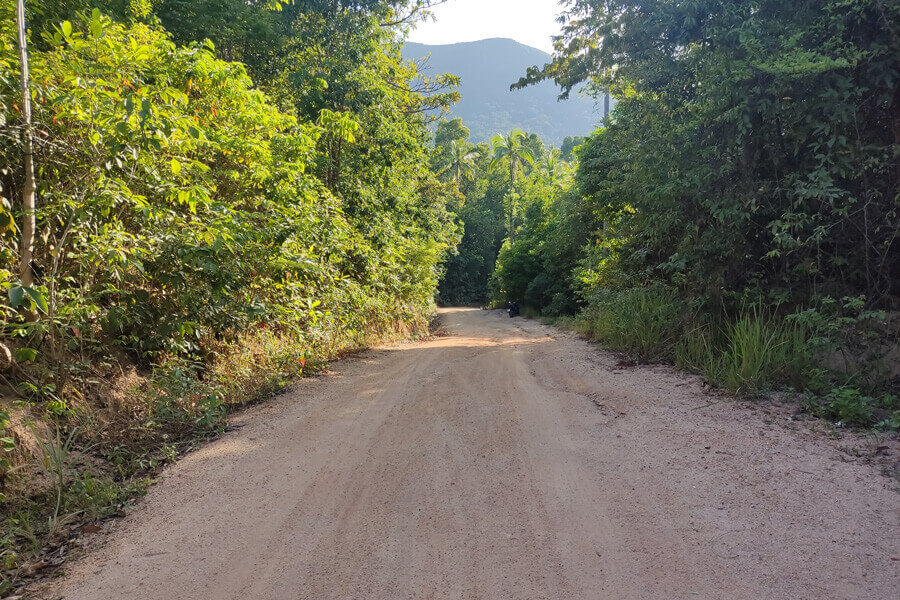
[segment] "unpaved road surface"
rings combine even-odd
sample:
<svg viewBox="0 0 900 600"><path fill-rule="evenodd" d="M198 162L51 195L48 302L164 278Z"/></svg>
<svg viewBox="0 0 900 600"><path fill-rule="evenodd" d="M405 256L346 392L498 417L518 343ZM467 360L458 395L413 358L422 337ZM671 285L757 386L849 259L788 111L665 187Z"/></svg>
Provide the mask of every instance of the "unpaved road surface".
<svg viewBox="0 0 900 600"><path fill-rule="evenodd" d="M746 403L704 393L698 381L661 367L618 368L616 358L566 333L496 311L444 310L447 337L375 350L338 363L333 374L302 381L282 396L237 416L243 427L181 460L100 546L75 563L58 593L71 600L522 599L610 600L701 599L897 599L900 590L897 483L861 459L851 459L827 436Z"/></svg>

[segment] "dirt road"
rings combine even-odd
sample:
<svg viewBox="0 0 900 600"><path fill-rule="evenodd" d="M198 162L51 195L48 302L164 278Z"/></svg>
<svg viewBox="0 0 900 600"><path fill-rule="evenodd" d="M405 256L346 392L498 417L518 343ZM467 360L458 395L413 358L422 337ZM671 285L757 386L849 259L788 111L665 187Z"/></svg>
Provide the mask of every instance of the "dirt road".
<svg viewBox="0 0 900 600"><path fill-rule="evenodd" d="M75 563L60 592L69 600L468 599L654 600L659 599L896 599L900 590L897 483L860 459L848 459L833 440L748 404L705 394L697 381L661 367L618 368L615 357L565 333L497 311L454 309L443 312L449 335L427 342L374 350L336 364L334 374L303 381L287 393L238 417L243 426L174 465L133 513L117 526L106 544Z"/></svg>

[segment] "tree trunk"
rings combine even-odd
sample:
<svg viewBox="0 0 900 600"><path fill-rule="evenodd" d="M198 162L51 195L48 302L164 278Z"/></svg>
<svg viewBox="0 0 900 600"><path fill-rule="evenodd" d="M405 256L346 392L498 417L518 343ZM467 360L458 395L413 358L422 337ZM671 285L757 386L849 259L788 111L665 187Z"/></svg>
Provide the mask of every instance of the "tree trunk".
<svg viewBox="0 0 900 600"><path fill-rule="evenodd" d="M895 145L900 146L900 83L895 84L891 111L891 115L894 143ZM895 156L895 183L894 188L897 189L897 185L900 184L900 153Z"/></svg>
<svg viewBox="0 0 900 600"><path fill-rule="evenodd" d="M36 222L35 221L35 181L33 159L33 138L28 63L24 0L18 0L17 8L18 40L20 59L22 96L24 159L25 175L22 198L23 221L20 245L19 277L23 286L33 286L32 260Z"/></svg>
<svg viewBox="0 0 900 600"><path fill-rule="evenodd" d="M514 229L514 202L515 186L516 164L516 159L510 154L510 183L511 181L509 199L509 232L508 236L511 243L512 242L515 234Z"/></svg>

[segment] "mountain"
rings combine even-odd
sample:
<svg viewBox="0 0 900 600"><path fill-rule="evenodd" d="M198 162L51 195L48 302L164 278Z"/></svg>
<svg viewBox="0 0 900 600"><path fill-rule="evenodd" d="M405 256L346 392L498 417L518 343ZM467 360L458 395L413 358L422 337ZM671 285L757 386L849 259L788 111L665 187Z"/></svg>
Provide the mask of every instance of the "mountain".
<svg viewBox="0 0 900 600"><path fill-rule="evenodd" d="M431 45L407 42L403 49L404 58L417 61L429 57L423 70L426 75L453 73L460 76L461 101L452 108L453 116L462 118L465 125L470 128L473 142L489 141L494 134L518 128L530 133L536 133L547 143L559 146L565 136L590 134L602 119L602 102L597 106L592 98L580 97L574 91L568 100L558 102L559 88L549 81L511 92L509 86L524 75L527 67L549 63L550 55L542 51L505 38L494 38L479 41L444 45Z"/></svg>

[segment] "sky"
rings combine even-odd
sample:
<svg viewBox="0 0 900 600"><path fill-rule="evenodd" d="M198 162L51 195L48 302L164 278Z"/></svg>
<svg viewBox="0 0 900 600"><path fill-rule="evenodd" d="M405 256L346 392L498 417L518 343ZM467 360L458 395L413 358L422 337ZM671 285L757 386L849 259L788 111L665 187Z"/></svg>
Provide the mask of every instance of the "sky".
<svg viewBox="0 0 900 600"><path fill-rule="evenodd" d="M557 0L450 0L432 9L437 21L420 23L410 35L410 41L428 44L444 44L473 41L496 37L511 38L519 42L548 52L552 51L551 36L559 33L559 25L555 19L561 10Z"/></svg>

